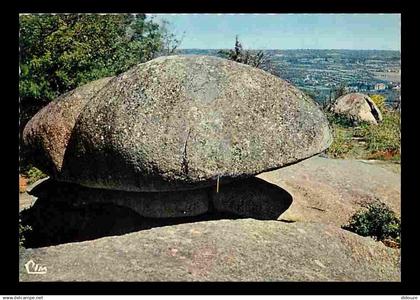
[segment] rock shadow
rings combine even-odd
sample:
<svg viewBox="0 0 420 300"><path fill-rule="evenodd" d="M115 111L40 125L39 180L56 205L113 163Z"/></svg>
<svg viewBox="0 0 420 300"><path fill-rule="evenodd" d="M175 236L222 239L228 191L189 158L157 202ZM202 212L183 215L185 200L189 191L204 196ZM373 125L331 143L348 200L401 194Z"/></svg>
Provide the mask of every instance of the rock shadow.
<svg viewBox="0 0 420 300"><path fill-rule="evenodd" d="M152 228L187 223L225 219L253 218L263 220L277 220L282 213L288 209L292 202L292 197L286 190L258 178L251 178L227 184L220 184L218 194L215 187L191 191L156 193L141 193L104 190L88 188L73 184L58 182L51 179L45 180L28 192L38 198L33 206L21 212L21 224L31 226L31 230L25 232L25 239L24 246L28 248L34 248L88 240L109 236L119 235Z"/></svg>

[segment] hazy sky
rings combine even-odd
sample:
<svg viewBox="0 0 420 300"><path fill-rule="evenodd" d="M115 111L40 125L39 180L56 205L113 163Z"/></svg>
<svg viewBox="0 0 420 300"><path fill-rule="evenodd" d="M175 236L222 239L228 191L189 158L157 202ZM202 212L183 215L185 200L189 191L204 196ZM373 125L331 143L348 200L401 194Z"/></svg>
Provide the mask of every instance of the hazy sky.
<svg viewBox="0 0 420 300"><path fill-rule="evenodd" d="M153 16L158 23L162 18L171 23L171 29L180 36L185 31L185 35L180 48L200 48L204 49L233 48L236 33L245 49L367 49L400 50L400 14L271 14L265 15L259 14L150 14L147 16Z"/></svg>

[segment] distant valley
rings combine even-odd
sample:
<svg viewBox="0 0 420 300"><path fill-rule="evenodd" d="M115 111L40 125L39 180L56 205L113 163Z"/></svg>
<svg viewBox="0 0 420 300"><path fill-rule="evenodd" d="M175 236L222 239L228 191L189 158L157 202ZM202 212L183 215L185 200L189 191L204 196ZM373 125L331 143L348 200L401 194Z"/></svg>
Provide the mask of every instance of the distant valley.
<svg viewBox="0 0 420 300"><path fill-rule="evenodd" d="M368 94L379 94L383 95L387 98L387 102L393 102L400 98L401 80L401 55L399 51L377 50L322 50L300 49L298 50L263 50L266 55L270 58L271 64L275 74L295 85L309 94L320 103L327 101L330 97L334 97L334 89L343 84L349 92L360 92ZM178 54L189 54L218 56L218 49L179 49Z"/></svg>

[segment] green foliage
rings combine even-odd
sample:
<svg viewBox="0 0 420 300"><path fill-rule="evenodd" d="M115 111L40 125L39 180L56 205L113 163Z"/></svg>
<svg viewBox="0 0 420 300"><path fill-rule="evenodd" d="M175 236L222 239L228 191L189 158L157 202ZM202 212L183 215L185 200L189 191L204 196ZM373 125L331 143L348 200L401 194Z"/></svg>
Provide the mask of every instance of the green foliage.
<svg viewBox="0 0 420 300"><path fill-rule="evenodd" d="M148 20L144 14L114 14L110 15L88 14L26 14L19 17L19 39L20 55L19 66L20 76L19 80L20 110L20 135L28 120L40 109L53 99L64 93L90 81L104 77L116 75L127 70L134 65L147 61L161 55L171 54L180 43L168 30L168 23L164 22L162 27L152 20ZM23 165L27 164L26 152L20 139L21 147L20 161Z"/></svg>
<svg viewBox="0 0 420 300"><path fill-rule="evenodd" d="M117 74L126 70L132 65L149 60L163 47L162 36L158 25L145 19L145 15L130 15L126 14L108 15L84 14L52 15L20 15L20 75L19 90L21 99L29 98L38 101L48 101L67 91L87 82L103 77Z"/></svg>
<svg viewBox="0 0 420 300"><path fill-rule="evenodd" d="M334 157L338 157L342 158L347 157L371 159L400 160L401 131L400 122L400 114L398 111L384 110L383 115L383 121L376 125L369 124L365 122L360 122L355 127L352 120L332 113L326 113L332 128L334 139L332 144L326 153Z"/></svg>
<svg viewBox="0 0 420 300"><path fill-rule="evenodd" d="M377 126L366 126L361 130L361 134L369 141L368 148L371 152L382 152L386 151L393 152L400 152L401 138L400 113L395 111L391 111L389 112L384 112L382 122Z"/></svg>
<svg viewBox="0 0 420 300"><path fill-rule="evenodd" d="M390 208L385 204L379 201L376 201L369 204L363 209L355 213L350 219L348 224L342 226L342 228L353 232L362 236L368 236L375 237L378 241L382 241L386 239L391 239L399 242L400 238L400 220Z"/></svg>
<svg viewBox="0 0 420 300"><path fill-rule="evenodd" d="M376 94L372 95L370 95L370 97L378 108L382 113L386 111L387 109L385 105L385 102L386 98L384 96Z"/></svg>
<svg viewBox="0 0 420 300"><path fill-rule="evenodd" d="M349 153L352 149L354 145L351 141L351 136L348 132L348 131L344 129L340 126L332 126L333 136L334 137L333 142L329 148L327 150L327 154L328 154L333 157L336 158L344 157L345 154Z"/></svg>
<svg viewBox="0 0 420 300"><path fill-rule="evenodd" d="M330 112L326 112L326 115L330 123L333 135L333 142L327 150L327 154L335 158L342 158L350 153L358 150L355 144L352 139L354 134L354 130L353 128L354 124L353 120L342 115L336 114Z"/></svg>
<svg viewBox="0 0 420 300"><path fill-rule="evenodd" d="M40 170L35 167L31 166L27 169L27 170L22 172L22 176L23 174L28 180L27 184L29 185L43 178L47 177L47 175Z"/></svg>
<svg viewBox="0 0 420 300"><path fill-rule="evenodd" d="M341 114L337 114L329 112L326 112L326 115L330 123L331 124L338 125L342 127L351 127L354 125L354 121L350 118L346 116Z"/></svg>

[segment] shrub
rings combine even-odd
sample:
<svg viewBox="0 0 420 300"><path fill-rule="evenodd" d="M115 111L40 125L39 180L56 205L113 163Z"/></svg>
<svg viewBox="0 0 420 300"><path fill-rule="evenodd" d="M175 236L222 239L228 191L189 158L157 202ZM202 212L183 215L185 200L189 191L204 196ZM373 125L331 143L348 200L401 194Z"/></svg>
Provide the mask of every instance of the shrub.
<svg viewBox="0 0 420 300"><path fill-rule="evenodd" d="M400 239L400 220L390 208L385 204L377 200L369 204L361 210L355 213L350 219L348 224L342 226L343 229L351 231L362 236L370 236L375 238L379 241L382 241L386 239L390 239L399 243Z"/></svg>
<svg viewBox="0 0 420 300"><path fill-rule="evenodd" d="M25 173L24 171L24 174L28 181L27 182L28 186L29 185L39 180L40 179L47 177L47 175L40 170L35 167L31 166Z"/></svg>
<svg viewBox="0 0 420 300"><path fill-rule="evenodd" d="M351 118L344 115L332 113L333 112L326 112L327 117L330 123L330 124L337 125L338 125L342 127L352 127L354 124L354 120L351 119Z"/></svg>
<svg viewBox="0 0 420 300"><path fill-rule="evenodd" d="M330 112L326 113L329 121L333 130L334 142L326 152L334 157L343 157L347 154L351 154L358 158L392 160L400 160L400 154L401 133L400 126L400 113L397 111L385 110L383 114L383 121L377 125L372 125L365 122L358 122L356 128L354 122L344 116L336 115Z"/></svg>
<svg viewBox="0 0 420 300"><path fill-rule="evenodd" d="M391 111L383 113L383 121L377 126L368 126L366 136L367 140L369 140L368 149L373 152L378 151L388 151L399 152L400 150L401 137L400 120L400 113Z"/></svg>
<svg viewBox="0 0 420 300"><path fill-rule="evenodd" d="M376 94L372 95L370 95L370 97L382 113L386 111L385 100L386 98L384 96Z"/></svg>

